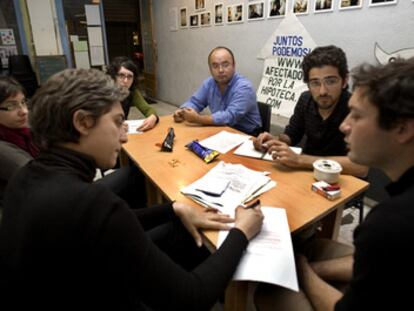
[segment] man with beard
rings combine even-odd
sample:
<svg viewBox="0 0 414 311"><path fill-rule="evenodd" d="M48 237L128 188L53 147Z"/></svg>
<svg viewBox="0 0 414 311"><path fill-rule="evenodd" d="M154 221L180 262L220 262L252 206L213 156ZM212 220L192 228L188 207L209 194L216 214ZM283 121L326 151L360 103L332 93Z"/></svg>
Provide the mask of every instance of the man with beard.
<svg viewBox="0 0 414 311"><path fill-rule="evenodd" d="M209 68L212 76L203 82L200 88L194 93L192 97L181 106L174 114L175 123L184 121L206 125L227 125L253 136L257 136L261 131L261 120L256 99L256 93L250 81L235 72L235 63L234 56L231 50L225 47L216 47L210 53L208 57ZM212 115L203 115L199 113L208 106Z"/></svg>
<svg viewBox="0 0 414 311"><path fill-rule="evenodd" d="M344 140L344 134L340 132L339 126L349 112L348 102L351 95L348 91L348 68L345 53L339 48L335 46L324 46L315 49L303 58L302 68L304 73L304 81L308 86L309 90L302 93L295 108L294 113L285 129L284 133L276 137L266 132L259 135L254 141L255 148L263 152L266 151L272 154L274 161L294 168L312 169L313 162L320 158L327 157L340 163L343 168L343 173L365 178L367 174L367 167L353 163L347 156L347 149ZM303 153L299 155L293 152L289 147L299 144L304 140Z"/></svg>

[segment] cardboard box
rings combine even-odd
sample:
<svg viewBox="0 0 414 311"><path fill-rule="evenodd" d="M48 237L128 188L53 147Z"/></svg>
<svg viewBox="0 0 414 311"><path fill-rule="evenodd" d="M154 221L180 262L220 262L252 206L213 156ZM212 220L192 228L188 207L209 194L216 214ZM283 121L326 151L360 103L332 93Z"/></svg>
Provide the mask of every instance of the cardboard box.
<svg viewBox="0 0 414 311"><path fill-rule="evenodd" d="M323 181L319 181L314 183L313 183L311 188L312 190L313 191L325 197L330 200L334 200L339 197L340 197L341 193L341 191L339 188L334 190L328 190L326 189L333 186Z"/></svg>

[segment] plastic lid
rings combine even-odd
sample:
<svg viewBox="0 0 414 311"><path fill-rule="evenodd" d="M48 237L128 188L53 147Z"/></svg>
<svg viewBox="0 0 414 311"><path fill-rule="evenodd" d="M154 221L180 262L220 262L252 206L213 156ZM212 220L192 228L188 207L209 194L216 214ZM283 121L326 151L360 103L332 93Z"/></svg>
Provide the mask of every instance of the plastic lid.
<svg viewBox="0 0 414 311"><path fill-rule="evenodd" d="M342 167L338 162L331 160L323 159L319 159L321 160L316 160L313 164L314 169L316 169L322 172L329 173L339 173L342 171Z"/></svg>

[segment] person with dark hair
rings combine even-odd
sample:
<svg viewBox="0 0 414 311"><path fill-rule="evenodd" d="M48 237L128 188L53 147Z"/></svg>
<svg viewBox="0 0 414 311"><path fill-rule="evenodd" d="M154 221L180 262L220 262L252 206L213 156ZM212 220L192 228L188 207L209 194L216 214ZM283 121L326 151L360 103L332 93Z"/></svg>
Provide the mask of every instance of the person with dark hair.
<svg viewBox="0 0 414 311"><path fill-rule="evenodd" d="M17 81L10 77L5 76L0 78L0 169L0 208L2 205L4 190L10 178L19 168L23 166L33 158L39 154L38 148L33 144L31 134L28 125L28 114L27 101L25 97L23 87Z"/></svg>
<svg viewBox="0 0 414 311"><path fill-rule="evenodd" d="M234 229L226 225L233 219L209 209L201 210L179 202L173 202L146 209L131 210L125 202L104 186L92 182L96 168L107 169L114 166L122 145L128 140L123 124L125 118L121 103L128 94L127 90L118 86L109 76L95 69L68 69L52 76L37 92L31 101L29 118L34 140L41 150L40 155L17 172L7 186L0 228L0 290L2 294L0 305L2 310L38 308L42 310L74 310L80 308L94 310L147 310L144 304L154 310L208 310L226 288L250 239L260 231L263 215L259 207L251 209L236 208ZM175 243L169 246L174 249L181 248L185 251L203 245L199 229L231 230L224 244L212 255L189 271L172 260L161 247L153 243L147 230L172 222L177 230L165 237ZM185 235L186 245L176 241L172 237Z"/></svg>
<svg viewBox="0 0 414 311"><path fill-rule="evenodd" d="M107 73L120 85L129 91L128 97L121 102L126 119L128 118L130 107L135 106L146 118L141 126L138 130L143 131L149 130L155 127L155 125L159 122L159 118L154 108L149 105L139 91L137 87L138 79L138 68L132 60L126 57L123 56L114 58L108 68Z"/></svg>
<svg viewBox="0 0 414 311"><path fill-rule="evenodd" d="M0 208L2 205L4 190L9 180L19 169L39 155L39 148L34 144L28 122L29 114L26 100L23 88L17 81L10 77L0 77L0 184ZM103 178L97 180L97 182L107 187L116 194L126 200L132 208L145 207L146 203L146 196L142 193L138 198L137 193L137 189L143 189L144 180L137 167L129 166L118 169L110 174L105 175Z"/></svg>
<svg viewBox="0 0 414 311"><path fill-rule="evenodd" d="M179 122L184 121L206 125L227 125L246 133L255 136L259 134L262 126L254 89L250 81L235 72L235 59L232 51L225 47L216 47L209 53L208 60L209 69L212 76L203 82L201 86L174 114L174 121ZM208 106L212 115L204 115L199 113Z"/></svg>
<svg viewBox="0 0 414 311"><path fill-rule="evenodd" d="M322 261L310 261L303 255L298 255L298 268L299 278L303 291L300 299L298 294L292 294L297 298L291 300L292 304L285 310L305 310L303 306L298 306L298 301L308 300L312 306L306 310L406 310L412 301L412 286L399 286L414 276L414 269L409 254L414 244L414 233L411 226L414 221L414 213L412 205L414 196L414 57L407 60L399 59L385 65L362 65L353 70L352 75L354 92L349 102L350 112L340 127L349 149L348 156L356 163L380 169L392 180L387 187L390 197L373 208L362 223L354 231L355 254ZM280 310L277 300L270 301L273 292L267 292L268 299L260 310ZM343 293L333 286L338 281L350 283ZM344 247L340 243L331 241L330 247Z"/></svg>
<svg viewBox="0 0 414 311"><path fill-rule="evenodd" d="M273 155L274 161L294 168L313 169L313 162L320 158L327 157L340 163L344 173L364 178L367 174L367 167L353 163L347 156L347 148L343 139L345 135L339 131L339 126L349 111L347 104L351 95L348 91L348 68L345 54L339 47L331 46L318 47L304 57L302 65L304 80L308 85L309 90L302 93L297 103L284 133L276 137L266 132L259 135L254 141L254 145L257 150L266 151ZM302 154L296 154L288 147L297 145L305 140Z"/></svg>

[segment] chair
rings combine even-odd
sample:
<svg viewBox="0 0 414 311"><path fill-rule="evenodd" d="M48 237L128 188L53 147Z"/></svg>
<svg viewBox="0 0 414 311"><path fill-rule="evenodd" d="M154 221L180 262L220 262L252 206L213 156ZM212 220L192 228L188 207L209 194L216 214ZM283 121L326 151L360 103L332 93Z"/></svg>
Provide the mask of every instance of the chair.
<svg viewBox="0 0 414 311"><path fill-rule="evenodd" d="M258 102L258 106L261 119L262 123L262 132L267 131L265 132L270 132L271 118L271 113L272 107L269 105L264 103Z"/></svg>
<svg viewBox="0 0 414 311"><path fill-rule="evenodd" d="M28 55L11 55L8 60L9 62L9 75L14 77L24 88L26 92L26 96L29 98L32 97L38 87L38 83L37 78L33 70Z"/></svg>
<svg viewBox="0 0 414 311"><path fill-rule="evenodd" d="M364 192L345 204L344 210L352 207L357 208L359 211L359 224L361 224L363 220L364 216L364 204L363 199L365 195L365 192Z"/></svg>

